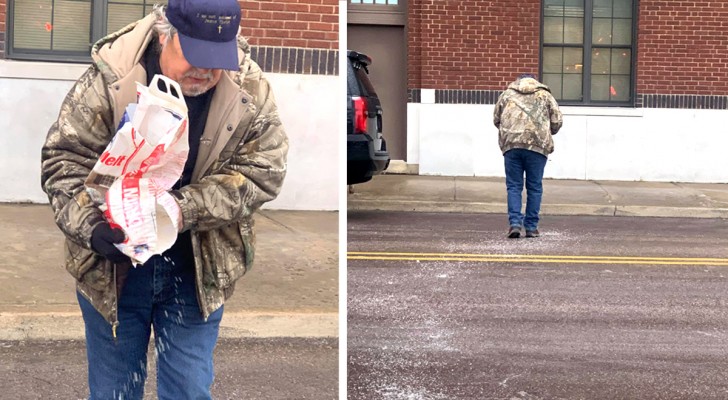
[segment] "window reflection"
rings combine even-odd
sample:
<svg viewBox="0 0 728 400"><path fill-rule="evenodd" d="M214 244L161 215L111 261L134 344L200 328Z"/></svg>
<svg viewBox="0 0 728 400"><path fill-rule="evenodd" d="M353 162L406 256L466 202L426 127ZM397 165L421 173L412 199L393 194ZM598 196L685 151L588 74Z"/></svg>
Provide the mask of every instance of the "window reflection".
<svg viewBox="0 0 728 400"><path fill-rule="evenodd" d="M631 100L633 8L633 0L543 0L543 42L542 65L543 79L558 100L597 102L627 102ZM587 78L583 75L585 60L587 65ZM585 93L583 86L585 80L590 85ZM585 18L584 9L591 9L590 15ZM587 60L583 59L586 51Z"/></svg>

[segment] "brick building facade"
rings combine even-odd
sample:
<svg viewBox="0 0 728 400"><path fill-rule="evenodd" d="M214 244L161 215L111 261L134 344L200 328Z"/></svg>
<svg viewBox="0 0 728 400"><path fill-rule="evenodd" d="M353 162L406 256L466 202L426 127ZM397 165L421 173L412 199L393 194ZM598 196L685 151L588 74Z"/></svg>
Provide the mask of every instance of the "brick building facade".
<svg viewBox="0 0 728 400"><path fill-rule="evenodd" d="M416 100L420 88L435 88L438 101L458 103L469 102L474 95L477 103L491 104L505 85L521 72L539 73L543 17L542 10L543 0L526 0L515 2L489 1L454 1L410 0L408 14L408 76L407 85L411 96ZM728 2L704 0L698 1L640 0L637 4L635 81L633 85L635 90L633 105L637 107L728 108L728 28Z"/></svg>
<svg viewBox="0 0 728 400"><path fill-rule="evenodd" d="M538 71L540 18L541 0L531 0L513 2L491 1L454 1L410 0L408 18L408 88L417 88L477 90L500 89L504 82L511 80L517 71L529 71L534 73Z"/></svg>
<svg viewBox="0 0 728 400"><path fill-rule="evenodd" d="M639 5L638 40L637 93L647 95L678 95L725 96L728 92L728 3L724 1L697 1L641 0Z"/></svg>
<svg viewBox="0 0 728 400"><path fill-rule="evenodd" d="M338 0L291 0L271 1L239 0L242 12L242 33L252 46L252 56L266 72L296 73L334 75L338 74ZM0 0L0 59L7 59L6 44L8 9L8 0Z"/></svg>
<svg viewBox="0 0 728 400"><path fill-rule="evenodd" d="M252 56L266 72L301 73L317 73L338 74L338 2L334 0L298 0L264 1L245 0L240 2L243 14L242 18L243 34L253 47Z"/></svg>

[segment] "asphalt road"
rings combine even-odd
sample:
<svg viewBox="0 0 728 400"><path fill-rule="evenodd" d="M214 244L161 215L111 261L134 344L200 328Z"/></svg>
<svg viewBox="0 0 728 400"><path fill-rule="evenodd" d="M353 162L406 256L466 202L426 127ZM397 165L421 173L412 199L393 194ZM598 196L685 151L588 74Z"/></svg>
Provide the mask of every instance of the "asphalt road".
<svg viewBox="0 0 728 400"><path fill-rule="evenodd" d="M212 388L213 398L233 400L336 399L338 392L338 341L334 339L224 339L219 342L215 352L215 381ZM85 348L83 341L50 341L16 342L0 341L0 399L85 399L88 395ZM156 399L154 352L150 350L150 372L145 389L145 399Z"/></svg>
<svg viewBox="0 0 728 400"><path fill-rule="evenodd" d="M348 212L348 386L350 399L728 399L728 220L607 217L544 217L540 225L543 236L537 239L506 239L507 219L502 215Z"/></svg>

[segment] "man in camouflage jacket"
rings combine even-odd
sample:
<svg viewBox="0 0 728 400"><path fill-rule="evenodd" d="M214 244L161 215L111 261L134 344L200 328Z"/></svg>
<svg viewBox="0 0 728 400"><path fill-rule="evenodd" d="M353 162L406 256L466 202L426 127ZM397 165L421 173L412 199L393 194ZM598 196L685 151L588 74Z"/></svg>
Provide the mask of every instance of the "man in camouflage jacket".
<svg viewBox="0 0 728 400"><path fill-rule="evenodd" d="M536 237L540 235L538 227L542 190L542 180L547 157L554 149L553 135L558 132L562 125L562 116L557 103L547 86L539 82L531 75L522 75L519 79L509 84L507 90L502 93L496 104L494 112L494 124L499 130L499 144L504 157L508 203L509 225L508 238L520 238L522 226L527 237ZM522 193L524 182L524 173L526 178L527 199L525 216L521 213L522 205Z"/></svg>
<svg viewBox="0 0 728 400"><path fill-rule="evenodd" d="M92 49L93 63L69 92L62 105L58 119L49 130L42 152L42 185L49 198L57 224L65 235L65 267L75 279L86 326L91 398L110 396L128 398L141 396L146 375L146 342L125 348L124 340L136 337L135 329L145 332L138 341L149 341L149 325L154 324L157 350L164 349L166 333L167 366L176 371L163 376L164 359L160 355L159 398L209 398L209 386L212 381L212 355L224 302L233 292L236 280L252 267L254 251L253 213L279 193L286 171L287 137L283 129L271 89L259 66L251 60L248 43L239 35L240 9L236 1L170 0L168 9L159 8L152 14L100 40ZM190 148L196 147L196 158L187 161L185 182L172 191L180 210L181 226L175 254L154 257L144 265L129 270L130 264L111 250L100 252L99 237L113 243L123 240L118 231L110 229L103 215L84 189L84 181L113 136L128 104L136 102L136 82L148 83L150 69L168 76L194 90L184 95L188 103L207 96L199 117L190 114ZM193 307L197 315L187 309L178 310L180 319L170 326L158 325L156 304L148 305L151 311L145 327L121 318L125 302L142 301L133 288L125 287L122 281L128 275L126 286L142 285L167 279L174 290L166 301ZM205 65L224 51L208 55L195 53L218 45L212 35L227 34L233 52L225 62L233 67ZM190 277L190 301L177 299L177 284ZM209 331L168 333L177 326L213 325ZM195 118L205 122L199 124L199 142L192 143ZM125 364L109 364L115 356L106 351L119 352L118 358L127 359ZM172 28L164 34L157 29L160 19ZM176 340L181 356L168 349ZM193 89L207 85L205 94L199 94ZM208 20L195 20L195 14L208 16ZM174 275L185 269L189 269L189 275ZM104 373L118 376L107 378Z"/></svg>

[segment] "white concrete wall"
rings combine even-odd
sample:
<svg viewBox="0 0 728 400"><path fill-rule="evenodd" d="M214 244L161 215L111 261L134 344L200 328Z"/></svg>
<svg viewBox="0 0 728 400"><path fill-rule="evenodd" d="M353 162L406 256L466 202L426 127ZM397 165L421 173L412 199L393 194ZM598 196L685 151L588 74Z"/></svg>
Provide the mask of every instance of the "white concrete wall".
<svg viewBox="0 0 728 400"><path fill-rule="evenodd" d="M288 174L282 191L278 198L265 207L271 209L312 210L338 210L338 193L339 147L338 120L332 110L337 109L338 77L326 76L279 74L266 74L273 88L279 109L290 143L288 162ZM0 202L48 202L40 187L40 151L48 129L57 117L61 102L76 78L87 68L83 65L0 61L0 161Z"/></svg>
<svg viewBox="0 0 728 400"><path fill-rule="evenodd" d="M339 145L339 122L335 111L340 108L342 96L337 96L338 84L338 77L326 76L282 74L268 74L285 128L289 138L288 173L281 193L277 199L266 206L270 209L315 210L338 210Z"/></svg>
<svg viewBox="0 0 728 400"><path fill-rule="evenodd" d="M614 108L562 107L565 125L555 137L555 152L550 155L544 175L549 178L642 181L710 182L728 182L728 170L725 159L725 150L728 146L728 112L717 110L641 109ZM408 154L408 163L418 163L420 174L452 176L504 176L503 158L498 146L497 131L492 122L494 105L408 104L408 148L417 149L417 154Z"/></svg>

